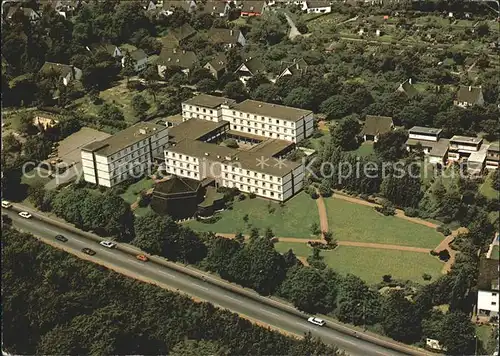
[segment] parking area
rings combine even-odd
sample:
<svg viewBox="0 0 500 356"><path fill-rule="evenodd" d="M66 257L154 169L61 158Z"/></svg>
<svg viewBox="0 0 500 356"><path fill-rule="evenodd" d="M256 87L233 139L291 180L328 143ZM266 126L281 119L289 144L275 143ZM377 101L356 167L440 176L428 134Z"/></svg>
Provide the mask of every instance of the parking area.
<svg viewBox="0 0 500 356"><path fill-rule="evenodd" d="M84 127L77 132L60 141L58 147L54 151L54 156L45 161L49 164L56 164L62 167L66 167L65 171L55 175L45 186L46 189L53 189L62 184L72 180L81 175L81 148L92 142L102 140L110 136L108 133L102 132L88 127Z"/></svg>

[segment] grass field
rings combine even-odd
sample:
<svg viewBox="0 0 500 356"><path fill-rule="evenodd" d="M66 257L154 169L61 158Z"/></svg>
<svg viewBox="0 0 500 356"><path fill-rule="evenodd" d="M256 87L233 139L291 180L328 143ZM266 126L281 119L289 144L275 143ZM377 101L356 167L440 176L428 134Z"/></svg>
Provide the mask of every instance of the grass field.
<svg viewBox="0 0 500 356"><path fill-rule="evenodd" d="M476 325L476 334L478 338L481 343L482 348L478 351L490 354L491 354L495 351L494 347L495 343L492 339L493 326L487 325Z"/></svg>
<svg viewBox="0 0 500 356"><path fill-rule="evenodd" d="M433 248L442 240L442 235L431 228L404 220L400 218L383 216L370 207L357 204L334 198L327 198L325 202L327 210L330 229L333 233L333 237L338 240L357 241L378 243L393 244L416 247Z"/></svg>
<svg viewBox="0 0 500 356"><path fill-rule="evenodd" d="M345 246L340 246L332 251L322 251L321 254L324 258L324 262L330 267L339 273L344 275L348 273L358 276L370 284L380 282L384 274L389 274L395 279L411 280L415 282L423 284L428 282L423 280L422 275L426 273L432 276L431 282L440 276L443 263L436 258L428 254L414 252L376 249ZM292 249L297 256L306 257L310 256L313 250L304 243L297 243L279 242L274 245L277 251L284 253Z"/></svg>
<svg viewBox="0 0 500 356"><path fill-rule="evenodd" d="M371 155L374 154L374 150L373 148L374 142L372 141L365 141L367 142L363 142L356 150L350 151L350 152L354 154L358 157L366 157Z"/></svg>
<svg viewBox="0 0 500 356"><path fill-rule="evenodd" d="M500 254L499 245L494 245L492 249L492 252L490 257L491 259L500 260Z"/></svg>
<svg viewBox="0 0 500 356"><path fill-rule="evenodd" d="M135 202L136 201L139 194L141 190L146 190L153 187L153 183L152 179L146 177L129 186L124 193L120 195L127 203L131 204Z"/></svg>
<svg viewBox="0 0 500 356"><path fill-rule="evenodd" d="M214 224L206 224L196 221L187 222L186 225L198 231L210 231L224 233L249 232L248 225L244 222L243 218L247 213L249 218L248 222L252 227L256 227L263 230L269 227L272 229L276 236L286 237L311 238L310 226L314 222L319 223L319 218L315 201L311 199L308 195L302 192L286 202L284 206L280 207L278 203L271 203L265 200L257 198L253 199L248 198L243 201L236 201L232 210L227 210L221 213L222 218ZM268 203L276 210L273 213L269 213Z"/></svg>
<svg viewBox="0 0 500 356"><path fill-rule="evenodd" d="M479 188L480 193L482 194L489 199L499 198L499 192L494 189L493 188L491 184L492 184L492 173L493 175L492 171L486 178L484 182Z"/></svg>

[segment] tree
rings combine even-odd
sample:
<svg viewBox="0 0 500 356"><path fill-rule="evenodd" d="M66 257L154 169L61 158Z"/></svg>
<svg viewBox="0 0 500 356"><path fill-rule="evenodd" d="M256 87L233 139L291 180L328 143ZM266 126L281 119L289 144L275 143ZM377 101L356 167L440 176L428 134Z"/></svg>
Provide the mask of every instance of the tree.
<svg viewBox="0 0 500 356"><path fill-rule="evenodd" d="M332 195L332 191L333 187L332 180L329 178L323 178L321 184L319 188L319 192L322 197L329 197Z"/></svg>
<svg viewBox="0 0 500 356"><path fill-rule="evenodd" d="M135 232L135 237L132 244L149 253L159 255L163 254L165 242L167 238L167 235L174 235L178 233L178 228L175 222L169 217L164 217L150 211L148 214L137 218L134 224Z"/></svg>
<svg viewBox="0 0 500 356"><path fill-rule="evenodd" d="M275 236L275 235L271 228L267 227L269 228L266 228L264 235L266 239L272 240Z"/></svg>
<svg viewBox="0 0 500 356"><path fill-rule="evenodd" d="M377 142L374 143L374 151L382 160L387 161L395 161L403 157L406 153L404 146L408 136L406 132L401 130L396 130L380 135L380 136Z"/></svg>
<svg viewBox="0 0 500 356"><path fill-rule="evenodd" d="M427 115L425 111L421 108L415 105L408 105L401 110L396 117L401 123L405 128L409 128L413 126L426 126L430 124L430 119Z"/></svg>
<svg viewBox="0 0 500 356"><path fill-rule="evenodd" d="M349 97L342 95L334 95L321 103L320 107L320 111L325 114L328 120L336 120L340 119L344 117L350 113L352 109L352 105Z"/></svg>
<svg viewBox="0 0 500 356"><path fill-rule="evenodd" d="M347 117L339 122L334 127L331 132L331 136L332 144L346 150L355 148L357 145L357 136L360 130L360 125L356 117Z"/></svg>
<svg viewBox="0 0 500 356"><path fill-rule="evenodd" d="M417 342L421 336L420 324L421 324L415 309L414 304L406 299L402 291L396 290L397 291L392 291L383 304L383 318L382 323L385 333L397 341L402 341L408 343Z"/></svg>
<svg viewBox="0 0 500 356"><path fill-rule="evenodd" d="M239 146L236 140L234 139L226 139L224 142L225 145L230 148L238 148Z"/></svg>
<svg viewBox="0 0 500 356"><path fill-rule="evenodd" d="M29 199L33 204L36 208L40 208L43 204L46 193L43 182L36 182L35 184L31 185L28 189L28 195Z"/></svg>
<svg viewBox="0 0 500 356"><path fill-rule="evenodd" d="M278 100L278 93L279 89L277 88L272 84L261 84L251 93L252 99L271 103L279 101Z"/></svg>
<svg viewBox="0 0 500 356"><path fill-rule="evenodd" d="M312 92L308 88L298 87L300 88L295 88L287 95L283 101L284 105L300 108L306 109L311 109L314 99Z"/></svg>
<svg viewBox="0 0 500 356"><path fill-rule="evenodd" d="M337 306L336 312L340 321L347 322L357 325L364 323L368 325L372 324L378 321L381 307L378 293L369 289L365 282L360 279L359 277L349 274L341 281L337 301L338 308Z"/></svg>
<svg viewBox="0 0 500 356"><path fill-rule="evenodd" d="M475 29L476 34L480 37L485 37L489 35L490 31L489 26L487 22L481 22Z"/></svg>
<svg viewBox="0 0 500 356"><path fill-rule="evenodd" d="M491 184L492 188L498 191L500 191L500 177L499 170L497 169L492 173Z"/></svg>
<svg viewBox="0 0 500 356"><path fill-rule="evenodd" d="M29 135L31 135L37 132L37 130L33 123L34 118L32 113L24 113L20 115L19 120L19 131L24 134Z"/></svg>
<svg viewBox="0 0 500 356"><path fill-rule="evenodd" d="M134 59L131 57L129 52L128 52L124 55L122 73L127 79L127 84L129 83L130 77L134 76L136 74L135 70L135 66Z"/></svg>
<svg viewBox="0 0 500 356"><path fill-rule="evenodd" d="M169 353L169 355L176 356L188 356L211 355L231 355L228 349L220 346L218 342L214 341L196 340L186 340L180 342L175 345Z"/></svg>
<svg viewBox="0 0 500 356"><path fill-rule="evenodd" d="M248 95L245 88L244 84L240 81L239 80L237 81L233 81L226 84L224 88L224 94L225 96L235 100L240 101L246 98L247 98Z"/></svg>
<svg viewBox="0 0 500 356"><path fill-rule="evenodd" d="M131 104L135 114L142 120L145 116L150 107L150 105L141 94L137 94L132 97Z"/></svg>
<svg viewBox="0 0 500 356"><path fill-rule="evenodd" d="M440 335L438 339L443 346L447 348L447 353L451 355L469 355L474 353L474 347L475 329L468 315L462 312L450 312L445 315L441 327Z"/></svg>
<svg viewBox="0 0 500 356"><path fill-rule="evenodd" d="M205 260L206 265L209 270L214 271L218 273L224 273L235 254L240 250L241 246L239 241L235 237L235 240L219 237L217 237L209 243L207 256ZM241 237L243 235L240 233Z"/></svg>
<svg viewBox="0 0 500 356"><path fill-rule="evenodd" d="M288 273L280 288L281 294L291 301L300 310L310 313L326 313L334 309L335 303L336 290L328 288L323 272L313 268L301 267L293 267Z"/></svg>
<svg viewBox="0 0 500 356"><path fill-rule="evenodd" d="M217 81L216 81L212 78L207 78L200 80L196 85L198 90L203 93L210 93L216 90L217 88Z"/></svg>
<svg viewBox="0 0 500 356"><path fill-rule="evenodd" d="M3 137L3 149L7 152L20 152L21 148L21 144L11 132Z"/></svg>
<svg viewBox="0 0 500 356"><path fill-rule="evenodd" d="M124 116L122 111L116 106L111 104L105 103L98 109L98 117L105 120L114 121L124 121Z"/></svg>
<svg viewBox="0 0 500 356"><path fill-rule="evenodd" d="M418 205L422 196L421 190L420 171L419 166L418 168L411 164L400 169L402 172L396 172L390 173L384 178L380 188L381 193L390 201L396 205L402 207L411 207L416 208Z"/></svg>
<svg viewBox="0 0 500 356"><path fill-rule="evenodd" d="M311 225L310 229L312 234L315 235L317 235L321 233L321 231L319 227L319 224L317 222L313 222Z"/></svg>
<svg viewBox="0 0 500 356"><path fill-rule="evenodd" d="M52 147L52 142L46 139L43 136L39 135L37 136L33 136L29 137L24 144L24 151L25 157L31 160L38 162L43 160L47 158L51 151Z"/></svg>

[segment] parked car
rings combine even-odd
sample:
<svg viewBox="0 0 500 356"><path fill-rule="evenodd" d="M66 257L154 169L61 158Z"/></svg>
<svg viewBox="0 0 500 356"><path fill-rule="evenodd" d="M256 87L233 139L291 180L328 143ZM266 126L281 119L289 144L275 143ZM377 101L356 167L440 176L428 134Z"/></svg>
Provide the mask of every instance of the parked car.
<svg viewBox="0 0 500 356"><path fill-rule="evenodd" d="M62 242L67 242L68 240L65 236L61 235L57 235L56 234L55 239Z"/></svg>
<svg viewBox="0 0 500 356"><path fill-rule="evenodd" d="M110 241L101 241L100 244L101 245L108 248L112 248L116 246L116 244Z"/></svg>
<svg viewBox="0 0 500 356"><path fill-rule="evenodd" d="M1 204L2 208L7 208L5 209L12 207L12 204L8 201L6 200L2 200Z"/></svg>
<svg viewBox="0 0 500 356"><path fill-rule="evenodd" d="M24 218L28 219L32 217L33 216L29 213L25 211L20 211L18 215Z"/></svg>
<svg viewBox="0 0 500 356"><path fill-rule="evenodd" d="M89 248L83 248L81 251L86 254L87 254L91 256L95 255L96 253L95 251Z"/></svg>
<svg viewBox="0 0 500 356"><path fill-rule="evenodd" d="M312 323L312 324L320 326L324 326L326 324L325 321L319 318L313 317L309 317L308 320L308 322Z"/></svg>
<svg viewBox="0 0 500 356"><path fill-rule="evenodd" d="M148 257L142 254L140 254L136 256L137 259L141 261L145 262L149 261Z"/></svg>

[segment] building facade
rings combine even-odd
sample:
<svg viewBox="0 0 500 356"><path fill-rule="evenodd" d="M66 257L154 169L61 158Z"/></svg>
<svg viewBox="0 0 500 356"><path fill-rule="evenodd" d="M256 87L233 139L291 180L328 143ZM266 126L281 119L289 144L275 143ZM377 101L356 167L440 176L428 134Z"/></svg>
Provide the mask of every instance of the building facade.
<svg viewBox="0 0 500 356"><path fill-rule="evenodd" d="M104 140L93 142L83 147L81 151L82 164L85 181L107 187L111 187L131 177L139 177L149 171L153 165L154 157L162 154L165 146L168 141L168 130L166 126L149 123L141 123L130 127Z"/></svg>

